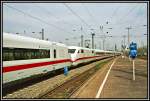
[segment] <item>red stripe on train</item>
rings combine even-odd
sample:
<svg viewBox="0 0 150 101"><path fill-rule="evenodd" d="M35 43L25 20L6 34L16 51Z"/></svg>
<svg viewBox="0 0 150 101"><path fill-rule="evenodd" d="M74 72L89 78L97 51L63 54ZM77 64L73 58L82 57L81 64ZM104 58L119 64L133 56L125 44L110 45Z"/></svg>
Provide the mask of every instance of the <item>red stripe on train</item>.
<svg viewBox="0 0 150 101"><path fill-rule="evenodd" d="M100 57L102 56L90 56L92 57L87 57L79 58L73 61L74 62L78 61L79 60L88 59L93 58Z"/></svg>
<svg viewBox="0 0 150 101"><path fill-rule="evenodd" d="M19 70L26 69L34 67L36 67L48 65L56 64L66 62L71 62L71 60L70 59L66 59L64 60L59 60L47 62L36 63L28 64L19 65L11 66L4 67L3 70L4 73L7 72Z"/></svg>
<svg viewBox="0 0 150 101"><path fill-rule="evenodd" d="M90 57L87 57L79 58L74 61L69 60L71 59L59 60L47 62L36 63L28 64L18 65L12 66L8 66L3 68L3 73L9 72L12 71L20 70L25 69L36 67L48 65L56 64L66 62L74 62L79 60L93 58L98 57L102 57L100 56L94 56Z"/></svg>

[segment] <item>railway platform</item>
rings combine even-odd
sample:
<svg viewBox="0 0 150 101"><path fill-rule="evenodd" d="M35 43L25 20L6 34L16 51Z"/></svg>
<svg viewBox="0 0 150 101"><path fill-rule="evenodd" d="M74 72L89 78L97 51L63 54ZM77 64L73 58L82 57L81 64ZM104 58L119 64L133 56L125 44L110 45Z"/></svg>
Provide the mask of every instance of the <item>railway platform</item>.
<svg viewBox="0 0 150 101"><path fill-rule="evenodd" d="M82 86L70 97L73 98L113 98L132 98L142 98L146 99L148 96L148 83L147 85L148 75L147 60L137 59L135 59L135 80L133 80L133 72L132 61L130 61L128 57L125 57L123 58L120 56L109 63L100 69Z"/></svg>

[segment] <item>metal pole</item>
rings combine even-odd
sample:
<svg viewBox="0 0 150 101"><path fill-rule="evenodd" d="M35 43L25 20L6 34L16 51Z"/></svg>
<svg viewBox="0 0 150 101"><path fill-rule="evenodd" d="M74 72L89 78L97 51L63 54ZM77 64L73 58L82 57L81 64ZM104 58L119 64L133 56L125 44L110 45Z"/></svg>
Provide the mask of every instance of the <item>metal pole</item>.
<svg viewBox="0 0 150 101"><path fill-rule="evenodd" d="M125 37L127 36L123 35L123 44L125 48Z"/></svg>
<svg viewBox="0 0 150 101"><path fill-rule="evenodd" d="M128 48L130 44L130 39L129 30L132 28L130 27L125 28L128 29Z"/></svg>
<svg viewBox="0 0 150 101"><path fill-rule="evenodd" d="M133 58L133 80L135 80L135 60Z"/></svg>
<svg viewBox="0 0 150 101"><path fill-rule="evenodd" d="M26 31L24 29L24 34L26 34Z"/></svg>
<svg viewBox="0 0 150 101"><path fill-rule="evenodd" d="M117 45L115 43L115 51L117 51Z"/></svg>
<svg viewBox="0 0 150 101"><path fill-rule="evenodd" d="M88 48L89 48L89 44L88 41L90 40L85 40L85 47Z"/></svg>
<svg viewBox="0 0 150 101"><path fill-rule="evenodd" d="M83 47L83 35L81 35L81 47ZM81 25L81 33L83 33L83 29Z"/></svg>
<svg viewBox="0 0 150 101"><path fill-rule="evenodd" d="M44 40L44 29L42 27L42 40Z"/></svg>
<svg viewBox="0 0 150 101"><path fill-rule="evenodd" d="M129 34L129 28L127 28L128 30L128 47L130 43Z"/></svg>
<svg viewBox="0 0 150 101"><path fill-rule="evenodd" d="M130 39L129 30L132 28L128 27L125 29L128 29L128 50L130 46ZM130 55L129 57L129 58L131 62Z"/></svg>
<svg viewBox="0 0 150 101"><path fill-rule="evenodd" d="M95 45L95 50L96 48L96 43Z"/></svg>
<svg viewBox="0 0 150 101"><path fill-rule="evenodd" d="M83 35L81 35L81 47L83 47Z"/></svg>
<svg viewBox="0 0 150 101"><path fill-rule="evenodd" d="M125 40L126 36L124 34L123 37L123 53L125 56L125 46L126 48L125 44Z"/></svg>
<svg viewBox="0 0 150 101"><path fill-rule="evenodd" d="M92 49L94 49L94 35L96 34L92 33Z"/></svg>
<svg viewBox="0 0 150 101"><path fill-rule="evenodd" d="M105 39L103 39L103 50L105 50L104 47Z"/></svg>
<svg viewBox="0 0 150 101"><path fill-rule="evenodd" d="M80 46L80 41L78 44L79 48Z"/></svg>
<svg viewBox="0 0 150 101"><path fill-rule="evenodd" d="M100 30L102 34L103 36L104 34L103 43L103 50L106 50L104 49L105 39L105 34L103 32L103 26L100 26Z"/></svg>
<svg viewBox="0 0 150 101"><path fill-rule="evenodd" d="M99 42L99 49L101 49L101 42Z"/></svg>

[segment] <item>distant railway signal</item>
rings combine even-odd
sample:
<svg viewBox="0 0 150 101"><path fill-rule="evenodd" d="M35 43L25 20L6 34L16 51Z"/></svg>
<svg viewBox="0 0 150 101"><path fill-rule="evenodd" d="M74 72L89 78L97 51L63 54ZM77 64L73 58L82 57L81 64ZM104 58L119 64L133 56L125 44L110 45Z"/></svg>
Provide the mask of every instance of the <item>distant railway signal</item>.
<svg viewBox="0 0 150 101"><path fill-rule="evenodd" d="M132 42L130 45L129 49L130 49L129 53L129 57L132 58L133 62L133 80L135 80L135 60L134 60L137 56L137 44Z"/></svg>
<svg viewBox="0 0 150 101"><path fill-rule="evenodd" d="M132 42L132 44L131 42L129 49L130 47L129 56L133 59L135 59L137 55L137 44Z"/></svg>

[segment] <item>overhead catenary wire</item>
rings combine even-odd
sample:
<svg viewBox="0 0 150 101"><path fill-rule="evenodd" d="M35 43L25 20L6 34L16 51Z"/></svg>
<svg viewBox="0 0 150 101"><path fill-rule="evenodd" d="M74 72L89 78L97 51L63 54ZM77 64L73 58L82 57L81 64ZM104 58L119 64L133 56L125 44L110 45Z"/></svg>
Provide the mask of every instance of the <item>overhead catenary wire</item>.
<svg viewBox="0 0 150 101"><path fill-rule="evenodd" d="M135 24L136 20L137 21L139 17L138 13L134 18L134 19L130 21L134 23L132 24ZM139 6L138 10L136 11L140 12L140 11L143 6ZM123 24L130 22L128 21L124 21L126 22L120 23ZM134 22L134 20L135 20L135 21Z"/></svg>
<svg viewBox="0 0 150 101"><path fill-rule="evenodd" d="M45 22L47 21L42 20L39 18L29 14L21 10L16 8L9 5L3 4L6 5L8 7L17 11L24 14L25 15L29 16L30 17L43 23L50 26L65 32L72 34L73 33L71 33L67 31L64 31L66 30L59 27L56 26L56 25L49 23Z"/></svg>
<svg viewBox="0 0 150 101"><path fill-rule="evenodd" d="M135 25L135 22L138 21L139 15L137 14L131 22L133 24L130 26L134 27L135 30L135 28L139 28L143 25ZM141 10L143 6L139 6L138 11L139 13L140 11ZM116 27L119 28L123 26L118 26L120 27ZM143 20L140 20L141 23ZM124 24L126 23L121 23ZM131 10L130 9L130 11L131 11ZM127 24L127 21L126 22ZM133 26L133 25L134 25L135 26Z"/></svg>
<svg viewBox="0 0 150 101"><path fill-rule="evenodd" d="M86 7L84 3L81 3L86 11L87 11L87 13L92 20L95 24L96 26L97 24L97 22L94 18L93 14L89 11L88 7Z"/></svg>
<svg viewBox="0 0 150 101"><path fill-rule="evenodd" d="M71 9L72 8L67 5L68 4L63 3L63 6L64 4L66 8L71 12L72 12L72 14L76 16L76 17L80 19L80 21L89 27L91 26L87 24L76 12Z"/></svg>
<svg viewBox="0 0 150 101"><path fill-rule="evenodd" d="M121 5L117 6L113 13L112 14L111 18L112 20L114 16L116 16L118 9L119 11L120 6Z"/></svg>
<svg viewBox="0 0 150 101"><path fill-rule="evenodd" d="M138 20L137 18L141 17L138 15L140 14L138 14L134 17L136 18L134 22L133 20L133 24L134 24L138 21L143 22L143 20ZM138 10L138 13L141 12L141 10L143 6L140 6Z"/></svg>
<svg viewBox="0 0 150 101"><path fill-rule="evenodd" d="M63 18L62 18L56 14L52 12L50 12L52 11L48 9L43 6L39 5L39 6L44 9L40 9L43 10L44 13L42 14L44 14L46 11L48 16L48 12L50 16L49 17L51 16L55 18L54 20L57 19L57 20L61 20L62 19L63 21ZM29 13L27 12L29 14L34 17L37 17L32 19L34 19L38 21L39 20L43 20L39 22L41 22L47 25L48 25L52 22L48 23L50 22L46 22L48 21L39 16L33 15L35 14ZM113 12L112 13L112 20L115 16L116 18L116 13L118 16L120 9L118 12L119 7L120 6L116 7L111 11L115 11ZM134 17L132 21L135 22L135 20L138 20L138 22L144 21L142 20L137 19L137 16L140 17L137 15L138 16L134 15ZM75 13L77 13L84 21L88 21L89 20L85 20L83 15L82 17L79 12L78 14L77 10ZM91 19L93 15L92 16L93 12L89 12L89 18L91 15ZM72 9L75 11L71 5L69 5L71 8ZM129 16L126 16L126 18L131 16L132 15L128 15ZM92 8L87 9L91 11ZM90 25L89 22L86 22L86 23ZM24 13L22 14L26 13L24 10L23 9ZM133 13L133 11L131 12L129 14ZM55 25L59 27L59 25L56 25L55 23ZM129 19L124 19L127 20L131 20ZM63 31L66 32L65 30L68 30L66 29ZM119 37L115 37L113 38L117 38ZM87 7L89 6L84 5ZM119 18L122 17L121 15ZM115 26L116 27L115 25L113 28L113 30ZM130 10L131 11L131 9L127 9ZM129 11L125 12L127 13ZM30 15L26 16L28 17ZM122 27L121 24L120 27ZM83 37L86 38L86 36ZM120 28L119 30L121 31ZM13 7L15 7L14 5ZM26 14L24 14L26 15L28 14ZM80 22L79 24L81 24ZM52 26L51 24L50 26ZM88 14L88 11L87 12ZM124 14L126 15L125 13ZM93 19L94 21L94 18ZM43 21L45 22L42 22ZM137 30L137 27L136 28ZM96 39L96 36L95 37Z"/></svg>
<svg viewBox="0 0 150 101"><path fill-rule="evenodd" d="M119 6L121 5L117 6L113 13L112 12L111 20L113 20L113 19L116 15L121 6ZM115 21L116 21L116 20L115 19Z"/></svg>
<svg viewBox="0 0 150 101"><path fill-rule="evenodd" d="M137 6L138 5L134 6L122 17L118 20L117 21L115 24L115 25L120 23L125 17L129 16L129 15Z"/></svg>
<svg viewBox="0 0 150 101"><path fill-rule="evenodd" d="M134 19L131 22L133 22L133 23L131 23L133 28L134 27L135 30L135 26L133 26L134 24L133 23L135 23L135 21L137 21L138 19L137 19L139 17L137 13L136 17L134 17ZM137 9L138 9L138 13L142 7L142 6L136 6ZM131 13L131 11L133 11L133 8L132 9L130 9L130 12L128 12L129 15ZM128 22L127 20L126 22L122 23L121 24L124 24ZM139 27L136 27L136 28L139 28L141 25L138 25ZM123 26L118 26L117 28L119 28ZM135 19L135 18L137 18ZM123 28L125 28L123 27ZM138 7L138 8L137 7ZM127 15L127 14L126 14ZM141 21L142 21L142 20ZM120 25L120 24L119 25ZM137 26L137 25L136 25ZM121 31L121 30L120 30ZM120 33L120 32L119 33Z"/></svg>
<svg viewBox="0 0 150 101"><path fill-rule="evenodd" d="M44 11L49 15L56 19L57 20L61 20L61 23L62 21L65 25L66 24L70 26L73 26L75 24L71 24L67 22L59 17L55 15L51 12L43 7L35 5L37 7L42 9L42 11Z"/></svg>
<svg viewBox="0 0 150 101"><path fill-rule="evenodd" d="M113 38L122 38L124 36L118 36L112 35L114 36L95 36L95 38L102 38L106 37ZM140 37L138 38L142 37L146 37L148 36L140 35L133 35L129 37ZM91 38L87 36L86 36L86 38Z"/></svg>

